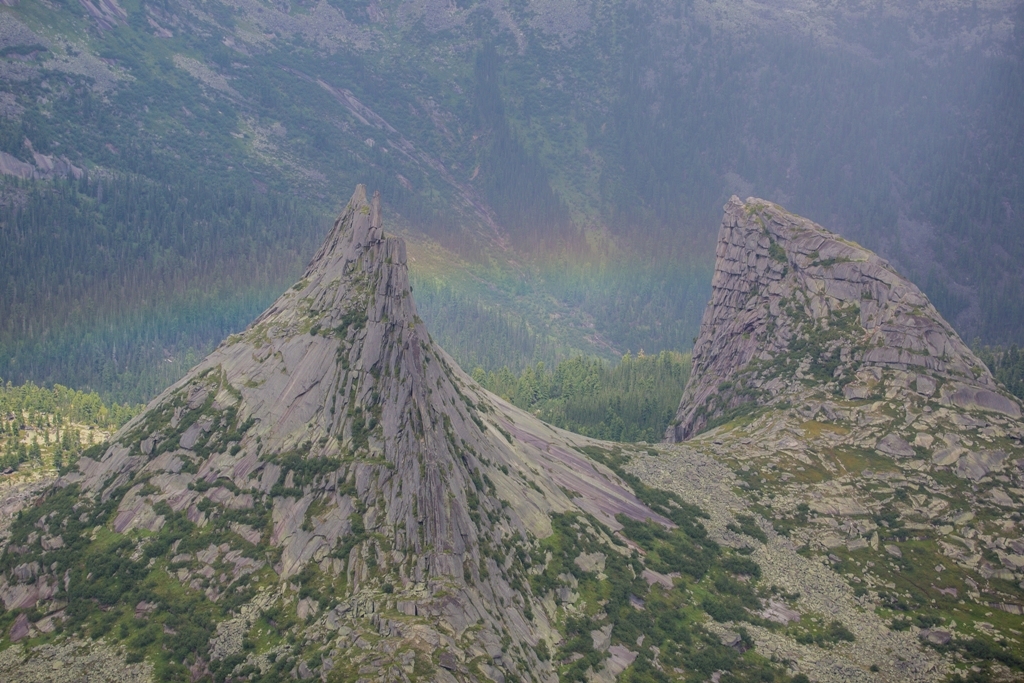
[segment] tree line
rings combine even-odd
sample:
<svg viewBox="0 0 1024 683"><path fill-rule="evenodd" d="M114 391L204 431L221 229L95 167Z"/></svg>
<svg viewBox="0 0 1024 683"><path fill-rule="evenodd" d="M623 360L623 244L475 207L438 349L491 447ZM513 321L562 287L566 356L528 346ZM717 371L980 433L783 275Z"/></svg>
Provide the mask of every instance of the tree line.
<svg viewBox="0 0 1024 683"><path fill-rule="evenodd" d="M627 354L615 365L590 357L578 356L561 362L551 370L541 363L528 367L517 375L506 367L490 373L478 367L473 373L473 378L486 388L521 408L528 410L550 424L591 437L622 442L659 442L674 416L690 373L691 361L689 354L664 351L657 354Z"/></svg>
<svg viewBox="0 0 1024 683"><path fill-rule="evenodd" d="M45 454L58 469L91 445L96 430L112 432L124 424L142 409L142 405L106 404L97 393L78 391L58 384L48 389L30 382L17 386L9 381L5 384L0 380L0 470L15 468L26 462L42 463Z"/></svg>

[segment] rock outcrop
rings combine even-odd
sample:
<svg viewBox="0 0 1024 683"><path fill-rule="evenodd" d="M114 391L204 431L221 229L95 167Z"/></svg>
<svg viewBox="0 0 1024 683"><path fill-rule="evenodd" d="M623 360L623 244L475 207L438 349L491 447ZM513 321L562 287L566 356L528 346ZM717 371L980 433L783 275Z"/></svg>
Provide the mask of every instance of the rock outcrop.
<svg viewBox="0 0 1024 683"><path fill-rule="evenodd" d="M718 245L712 295L694 351L692 374L660 458L634 459L629 469L645 483L670 490L710 511L709 533L723 545L748 536L765 580L791 597L765 605L764 619L779 620L779 606L803 614L828 614L849 628L853 641L822 653L806 647L805 617L787 627L787 635L758 623L749 630L764 656L795 659L799 670L818 682L940 680L949 675L967 676L968 665L991 672L993 680L1019 680L1024 667L1018 615L1024 612L1024 543L1020 512L1024 504L1024 430L1019 401L1004 391L921 293L880 257L766 201L732 199L727 205ZM947 653L919 647L923 642Z"/></svg>
<svg viewBox="0 0 1024 683"><path fill-rule="evenodd" d="M54 510L42 513L33 533L15 530L0 588L6 607L57 611L84 583L97 580L81 563L97 542L110 543L142 574L157 570L208 606L246 599L224 611L208 652L192 661L195 676L223 661L244 662L252 627L273 604L311 625L303 631L324 664L303 663L295 675L369 663L368 642L388 660L378 662L374 680L401 680L412 669L444 681L512 676L545 681L556 679L551 664L538 658L534 646L554 629L537 599L524 589L530 544L551 534L552 514L583 511L613 531L621 528L617 515L668 522L643 505L615 474L577 451L590 441L549 427L482 390L431 340L416 311L409 285L404 242L383 233L379 196L369 199L360 185L301 279L243 332L230 338L120 430L105 451L82 457L49 497ZM122 588L138 619L165 618L154 590ZM430 664L432 655L448 650L450 666Z"/></svg>
<svg viewBox="0 0 1024 683"><path fill-rule="evenodd" d="M1001 390L989 372L919 290L879 256L769 202L749 197L744 203L734 196L727 204L718 240L712 293L693 352L693 370L675 421L666 434L668 441L682 441L751 407L768 403L783 393L791 379L832 385L847 399L866 399L875 395L883 377L925 397L937 395L941 404L1020 418L1022 409L1016 399Z"/></svg>

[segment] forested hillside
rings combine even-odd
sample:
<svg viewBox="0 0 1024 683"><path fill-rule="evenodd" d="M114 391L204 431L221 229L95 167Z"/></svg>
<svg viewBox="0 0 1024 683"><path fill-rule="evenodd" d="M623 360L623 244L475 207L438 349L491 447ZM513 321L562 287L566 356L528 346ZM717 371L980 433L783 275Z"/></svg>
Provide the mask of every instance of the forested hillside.
<svg viewBox="0 0 1024 683"><path fill-rule="evenodd" d="M4 475L26 463L58 468L70 463L88 448L105 442L109 435L140 411L141 407L117 404L107 405L95 392L85 393L56 384L52 389L42 388L30 383L19 386L0 382L0 470L5 470Z"/></svg>
<svg viewBox="0 0 1024 683"><path fill-rule="evenodd" d="M0 299L0 366L7 376L96 388L123 400L143 401L177 378L213 340L244 325L299 267L317 237L322 217L280 195L265 195L226 183L210 186L193 177L165 174L163 184L138 175L108 179L61 180L50 183L7 182L6 191L19 194L17 203L0 208L0 263L4 294Z"/></svg>
<svg viewBox="0 0 1024 683"><path fill-rule="evenodd" d="M517 376L506 367L489 373L478 367L473 373L474 380L520 407L532 411L546 422L585 435L605 440L625 442L646 441L652 443L660 441L678 406L678 399L690 375L690 356L664 351L655 355L626 355L614 366L597 360L577 357L562 362L549 371L542 362L525 369Z"/></svg>
<svg viewBox="0 0 1024 683"><path fill-rule="evenodd" d="M1024 399L1024 356L1018 346L1014 345L1009 348L985 348L977 351L979 356L991 370L996 379L1004 385L1008 390L1019 398Z"/></svg>
<svg viewBox="0 0 1024 683"><path fill-rule="evenodd" d="M614 360L628 351L685 350L699 329L720 206L732 193L773 198L883 253L919 284L964 337L1004 346L1024 340L1024 119L1024 6L1015 0L920 7L910 0L871 7L663 0L632 6L607 0L458 3L440 10L426 0L268 4L251 0L111 0L96 6L71 0L25 0L0 10L0 374L17 381L66 382L120 400L143 401L230 331L239 329L298 274L356 182L381 190L391 223L408 236L422 315L441 342L464 366L514 370L584 354Z"/></svg>

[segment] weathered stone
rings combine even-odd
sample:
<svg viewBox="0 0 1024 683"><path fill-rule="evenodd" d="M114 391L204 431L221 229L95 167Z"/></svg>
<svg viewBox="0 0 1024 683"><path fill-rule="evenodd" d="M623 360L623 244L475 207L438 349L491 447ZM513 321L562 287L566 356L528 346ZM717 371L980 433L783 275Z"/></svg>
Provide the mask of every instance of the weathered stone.
<svg viewBox="0 0 1024 683"><path fill-rule="evenodd" d="M594 649L601 652L607 651L611 644L611 633L614 625L610 623L600 629L591 631Z"/></svg>
<svg viewBox="0 0 1024 683"><path fill-rule="evenodd" d="M999 488L994 488L989 493L990 499L997 505L1005 507L1016 507L1015 501L1003 490Z"/></svg>
<svg viewBox="0 0 1024 683"><path fill-rule="evenodd" d="M958 476L974 480L978 480L995 470L1000 469L1007 457L1006 453L1002 451L981 451L968 453L958 460L955 472Z"/></svg>
<svg viewBox="0 0 1024 683"><path fill-rule="evenodd" d="M649 585L659 584L666 589L671 589L673 586L673 582L672 577L655 571L650 569L644 569L641 576L647 581Z"/></svg>
<svg viewBox="0 0 1024 683"><path fill-rule="evenodd" d="M458 661L456 657L452 652L445 650L438 656L438 664L443 668L452 671L458 671Z"/></svg>
<svg viewBox="0 0 1024 683"><path fill-rule="evenodd" d="M812 366L827 357L841 360L828 368L833 378L857 379L842 386L846 400L864 399L872 394L872 383L881 380L880 372L869 382L865 371L886 369L903 377L902 387L894 391L930 397L943 380L943 403L966 409L992 411L1017 418L1021 413L1018 400L1006 394L919 289L901 276L883 258L765 200L732 198L727 202L718 240L711 296L693 352L693 368L675 420L665 435L670 442L691 438L715 419L750 402L765 404L775 397L764 389L776 380L773 360L803 353L798 343L843 324L840 335L813 359L807 356L794 377L807 378ZM914 454L910 445L893 435L882 440L879 451L906 459Z"/></svg>
<svg viewBox="0 0 1024 683"><path fill-rule="evenodd" d="M527 543L550 535L552 514L587 512L613 533L622 528L620 515L670 525L670 521L644 505L622 479L581 452L600 443L554 429L481 388L432 341L417 313L409 284L404 241L384 235L379 197L369 199L360 185L297 284L281 296L242 333L231 337L115 434L102 456L81 458L57 486L79 485L84 506L108 502L116 508L107 532L159 531L167 517L165 506L201 528L220 517L270 509L266 528L233 519L220 541L189 553L159 549L172 559L166 580L181 582L183 590L218 602L236 581L273 561L277 580L260 585L269 597L255 597L219 626L211 651L221 658L243 652L242 641L263 610L283 599L301 620L294 628L317 640L345 638L345 648L330 655L333 665L356 660L375 675L387 669L368 664L357 651L396 652L424 636L422 620L440 624L459 641L433 631L431 649L447 646L440 670L467 674L454 652L488 653L479 670L492 679L555 680L550 665L502 652L504 637L518 644L558 639L539 597L514 591L509 573L481 548ZM50 553L67 552L60 536L50 536L42 525L27 544L42 543L43 560L19 563L0 578L0 595L7 609L29 608L56 596L57 578L46 574ZM341 603L323 615L319 596L299 597L298 575L311 566L336 577L343 571ZM601 548L579 558L580 569L602 572L608 553L622 550L609 539ZM574 576L566 573L558 594L566 606L580 601ZM133 560L142 559L156 536L141 533ZM209 678L208 662L197 659L190 674L196 679ZM153 618L149 602L130 605L139 619ZM301 679L318 671L307 661L290 672ZM264 669L270 663L262 652L248 657ZM655 581L671 587L672 577L652 574Z"/></svg>
<svg viewBox="0 0 1024 683"><path fill-rule="evenodd" d="M785 625L792 622L799 622L801 617L799 612L790 608L784 604L774 600L771 600L767 608L762 613L762 617L776 623Z"/></svg>
<svg viewBox="0 0 1024 683"><path fill-rule="evenodd" d="M742 637L738 633L727 631L722 633L719 638L722 645L739 650L742 647L743 643Z"/></svg>
<svg viewBox="0 0 1024 683"><path fill-rule="evenodd" d="M967 511L957 516L953 521L956 526L961 526L970 522L975 518L975 512Z"/></svg>
<svg viewBox="0 0 1024 683"><path fill-rule="evenodd" d="M971 387L962 387L950 395L949 399L953 405L964 409L989 411L1001 413L1014 418L1021 418L1021 411L1019 405L1014 401L1007 397L990 389Z"/></svg>
<svg viewBox="0 0 1024 683"><path fill-rule="evenodd" d="M921 375L916 378L916 391L924 396L929 397L935 394L937 386L935 381L931 378L926 376Z"/></svg>
<svg viewBox="0 0 1024 683"><path fill-rule="evenodd" d="M860 536L859 538L851 539L847 541L846 546L849 551L854 551L864 549L869 547L868 541Z"/></svg>
<svg viewBox="0 0 1024 683"><path fill-rule="evenodd" d="M611 656L606 665L608 671L614 676L616 676L630 666L639 654L621 645L612 645L608 650Z"/></svg>
<svg viewBox="0 0 1024 683"><path fill-rule="evenodd" d="M843 389L844 397L849 400L867 399L870 393L870 389L866 386L858 384L848 384Z"/></svg>
<svg viewBox="0 0 1024 683"><path fill-rule="evenodd" d="M53 537L46 537L41 540L41 547L46 551L58 549L64 547L64 540L60 535Z"/></svg>
<svg viewBox="0 0 1024 683"><path fill-rule="evenodd" d="M814 501L810 506L812 510L820 514L840 516L865 515L869 512L865 507L855 500L848 498L830 498L818 501Z"/></svg>
<svg viewBox="0 0 1024 683"><path fill-rule="evenodd" d="M904 458L913 457L916 453L911 445L896 434L888 434L877 443L875 449L883 453L895 457Z"/></svg>
<svg viewBox="0 0 1024 683"><path fill-rule="evenodd" d="M937 451L933 454L932 459L933 464L937 466L947 466L956 463L962 454L967 450L959 446L952 446Z"/></svg>
<svg viewBox="0 0 1024 683"><path fill-rule="evenodd" d="M40 570L40 566L38 562L34 561L30 563L24 563L16 566L12 572L15 579L20 583L27 583L34 581Z"/></svg>
<svg viewBox="0 0 1024 683"><path fill-rule="evenodd" d="M936 629L922 629L919 635L921 639L934 645L943 646L949 644L952 639L951 634L947 631Z"/></svg>
<svg viewBox="0 0 1024 683"><path fill-rule="evenodd" d="M606 559L605 553L596 552L594 553L582 553L575 558L574 562L582 571L599 573L604 571Z"/></svg>
<svg viewBox="0 0 1024 683"><path fill-rule="evenodd" d="M23 613L18 615L10 629L9 638L12 643L15 643L28 636L30 630L30 626L27 614Z"/></svg>

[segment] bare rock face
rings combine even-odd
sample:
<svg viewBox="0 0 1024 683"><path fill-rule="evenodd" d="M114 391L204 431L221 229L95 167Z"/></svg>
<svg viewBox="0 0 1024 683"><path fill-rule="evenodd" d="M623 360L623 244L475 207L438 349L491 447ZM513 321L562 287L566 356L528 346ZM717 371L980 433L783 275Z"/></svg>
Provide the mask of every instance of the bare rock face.
<svg viewBox="0 0 1024 683"><path fill-rule="evenodd" d="M443 681L477 679L464 660L485 654L490 679L555 680L551 663L539 660L533 648L552 628L544 610L522 586L529 581L524 561L532 543L551 534L551 514L584 510L612 530L622 528L615 515L666 521L644 506L612 472L576 451L588 440L552 429L482 390L433 343L416 311L408 281L404 241L383 234L379 196L369 199L360 185L301 279L242 333L231 337L116 434L105 452L82 458L57 487L78 497L74 506L43 515L37 525L53 553L66 543L78 554L112 536L123 559L174 581L213 604L237 600L237 591L248 591L217 626L209 654L194 660L194 677L224 659L244 657L248 635L267 609L282 610L307 623L319 673L377 658L364 653L370 642L391 664L379 664L373 680L400 680L415 668L422 680L432 670ZM18 564L0 580L5 599L25 608L96 578L72 563L66 571L29 535L23 552L43 562ZM125 609L158 603L157 596L140 588ZM435 668L430 659L437 650L448 651L452 666ZM309 659L294 675L311 675ZM146 618L162 618L160 609L148 608ZM252 666L271 665L252 654ZM501 642L517 644L503 656Z"/></svg>
<svg viewBox="0 0 1024 683"><path fill-rule="evenodd" d="M767 583L799 598L764 602L762 616L797 634L816 613L836 618L854 634L847 645L817 652L799 651L807 636L779 637L780 630L753 626L748 631L764 657L797 659L801 671L814 681L941 680L963 665L948 652L967 653L965 645L976 633L1005 649L1007 661L1018 661L1022 646L1005 635L1016 636L1024 604L1024 546L1020 523L1024 494L1024 427L1018 401L1006 393L919 291L876 255L766 201L732 199L727 205L719 239L712 295L694 351L692 375L660 458L634 459L629 467L643 482L704 503L712 518L707 527L724 544L733 533L760 538L765 547L752 552ZM1021 668L1003 668L993 677L1020 680ZM744 529L739 512L746 509L749 523ZM717 632L732 639L733 628Z"/></svg>
<svg viewBox="0 0 1024 683"><path fill-rule="evenodd" d="M666 433L667 441L683 441L750 408L749 404L764 405L781 395L792 380L831 386L846 399L855 400L876 397L883 382L929 397L937 393L941 404L1020 418L1020 403L999 388L984 364L980 362L919 290L879 256L769 202L751 197L744 202L734 197L727 203L718 241L712 293L693 353L693 371L674 423Z"/></svg>

